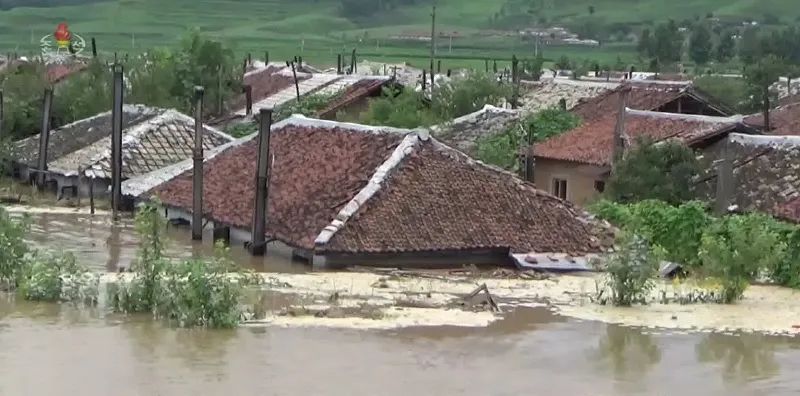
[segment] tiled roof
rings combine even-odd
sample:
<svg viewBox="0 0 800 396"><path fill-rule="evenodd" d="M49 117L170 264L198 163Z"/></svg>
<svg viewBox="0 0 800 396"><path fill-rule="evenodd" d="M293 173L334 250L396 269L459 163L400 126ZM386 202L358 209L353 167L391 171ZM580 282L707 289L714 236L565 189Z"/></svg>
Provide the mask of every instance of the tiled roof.
<svg viewBox="0 0 800 396"><path fill-rule="evenodd" d="M765 132L774 135L800 135L800 103L791 103L773 109L770 113L770 118L771 130ZM756 127L763 128L764 124L763 114L760 113L745 117L745 123Z"/></svg>
<svg viewBox="0 0 800 396"><path fill-rule="evenodd" d="M86 147L111 134L111 112L109 111L65 125L57 129L51 131L49 139L48 156L48 163L53 161L79 149ZM28 138L15 142L15 154L17 162L33 167L38 166L39 140L39 134ZM166 110L137 105L123 105L123 128L143 122L164 112ZM78 168L69 168L73 171Z"/></svg>
<svg viewBox="0 0 800 396"><path fill-rule="evenodd" d="M629 83L624 85L631 88L626 107L639 110L654 110L684 95L689 84L630 83ZM581 117L585 122L589 122L618 112L621 93L623 86L594 97L579 102L571 111Z"/></svg>
<svg viewBox="0 0 800 396"><path fill-rule="evenodd" d="M377 168L402 140L402 135L395 133L372 134L340 128L317 128L288 124L282 128L274 128L269 146L273 157L268 213L267 233L293 246L312 250L314 239L330 222L338 210L360 190ZM204 164L204 214L218 222L238 227L250 228L254 197L255 166L257 155L257 139L251 139L216 156ZM152 190L165 204L191 209L192 205L192 171L188 172Z"/></svg>
<svg viewBox="0 0 800 396"><path fill-rule="evenodd" d="M728 118L628 110L626 114L624 134L629 142L633 143L641 136L645 136L655 141L674 139L684 142L690 146L733 130L742 119L734 117ZM577 128L534 145L534 153L536 157L569 161L602 166L610 165L613 149L613 136L617 120L616 113L593 121L585 122Z"/></svg>
<svg viewBox="0 0 800 396"><path fill-rule="evenodd" d="M46 70L48 81L55 84L64 80L72 75L80 72L88 68L88 64L76 61L64 64L62 63L51 64L47 65Z"/></svg>
<svg viewBox="0 0 800 396"><path fill-rule="evenodd" d="M186 159L191 158L193 149L194 119L174 110L167 110L165 113L123 131L122 152L122 178L126 179L158 170ZM58 169L62 161L68 163L80 163L85 170L88 177L111 178L111 137L109 136L92 145L55 161L52 168ZM204 125L203 138L203 149L209 150L233 140L233 138L215 129Z"/></svg>
<svg viewBox="0 0 800 396"><path fill-rule="evenodd" d="M518 122L522 116L521 111L499 108L487 104L483 109L478 111L455 119L451 121L433 128L434 136L449 145L471 155L475 154L477 143L480 139L493 136L506 130Z"/></svg>
<svg viewBox="0 0 800 396"><path fill-rule="evenodd" d="M741 211L761 211L785 220L800 223L800 137L790 136L753 136L737 134L730 134L730 147L734 161L734 188L731 204L736 204ZM711 175L702 179L698 187L700 195L713 199L716 192L717 174L712 171Z"/></svg>
<svg viewBox="0 0 800 396"><path fill-rule="evenodd" d="M529 83L526 83L523 89L524 93L521 99L524 111L534 112L558 106L561 99L566 101L567 109L577 105L581 100L596 97L616 87L620 84L614 83L577 81L573 80L551 79L552 80Z"/></svg>
<svg viewBox="0 0 800 396"><path fill-rule="evenodd" d="M335 116L337 111L348 106L357 101L363 98L373 95L381 90L390 80L389 78L379 77L369 77L351 76L347 79L354 81L340 88L334 83L332 89L343 91L331 102L323 109L317 112L317 117L322 118L326 118Z"/></svg>
<svg viewBox="0 0 800 396"><path fill-rule="evenodd" d="M580 253L600 252L604 244L597 237L603 229L570 204L538 190L508 173L483 165L428 137L426 132L390 129L307 119L295 116L273 127L270 147L273 157L268 204L267 234L292 246L320 251L356 253L455 250L486 248L509 248L518 252L545 251ZM206 162L204 169L204 214L217 222L249 229L252 214L257 143L252 139L223 152ZM151 191L165 204L191 210L191 170Z"/></svg>
<svg viewBox="0 0 800 396"><path fill-rule="evenodd" d="M294 85L294 79L290 72L286 73L287 68L285 65L271 64L245 74L243 81L243 85L250 85L252 88L252 100L254 105L260 101L281 91ZM238 111L242 109L246 110L246 99L245 94L240 94L232 103L230 107ZM298 80L303 80L309 77L305 74L298 74ZM259 111L254 106L254 112Z"/></svg>

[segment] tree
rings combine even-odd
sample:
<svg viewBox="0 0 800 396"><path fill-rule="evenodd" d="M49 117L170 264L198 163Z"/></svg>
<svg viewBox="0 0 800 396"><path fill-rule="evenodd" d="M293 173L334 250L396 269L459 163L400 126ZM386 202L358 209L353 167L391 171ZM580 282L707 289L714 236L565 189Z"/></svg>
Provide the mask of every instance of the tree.
<svg viewBox="0 0 800 396"><path fill-rule="evenodd" d="M40 132L41 127L42 101L44 89L49 86L45 76L45 70L44 65L36 63L11 66L0 76L0 85L4 92L4 107L3 128L4 136L14 140L24 138ZM56 109L59 104L55 103Z"/></svg>
<svg viewBox="0 0 800 396"><path fill-rule="evenodd" d="M437 121L431 111L427 108L422 94L411 90L404 90L397 92L387 88L381 97L370 100L368 109L362 116L360 121L365 124L372 125L390 126L401 128L415 128L421 126L427 126L435 124Z"/></svg>
<svg viewBox="0 0 800 396"><path fill-rule="evenodd" d="M646 139L640 139L634 148L630 149L614 167L613 171L606 190L609 199L618 202L636 202L649 199L655 199L665 201L672 204L677 204L693 199L692 179L699 173L699 166L698 161L691 149L679 142L669 141L655 143Z"/></svg>
<svg viewBox="0 0 800 396"><path fill-rule="evenodd" d="M758 35L758 31L754 28L748 28L743 31L739 46L739 55L743 62L748 63L752 63L755 59L761 55L761 44Z"/></svg>
<svg viewBox="0 0 800 396"><path fill-rule="evenodd" d="M55 92L54 102L58 111L59 116L63 118L64 122L69 122L89 117L108 110L112 101L112 75L108 66L96 59L89 66L87 70L64 81Z"/></svg>
<svg viewBox="0 0 800 396"><path fill-rule="evenodd" d="M658 57L661 61L668 62L676 62L681 59L681 55L683 39L679 31L676 23L672 20L667 23L663 23L657 26L655 31L653 43L653 54Z"/></svg>
<svg viewBox="0 0 800 396"><path fill-rule="evenodd" d="M756 62L746 66L744 70L744 77L752 97L756 99L756 104L761 108L764 121L764 130L771 130L770 117L770 110L772 98L772 94L770 91L770 86L777 81L786 69L784 63L774 55L769 55Z"/></svg>
<svg viewBox="0 0 800 396"><path fill-rule="evenodd" d="M722 62L726 62L731 59L734 55L735 49L735 42L733 38L733 33L726 31L721 34L719 42L715 50L715 57L717 61Z"/></svg>
<svg viewBox="0 0 800 396"><path fill-rule="evenodd" d="M448 120L468 114L483 108L486 104L497 105L503 100L511 97L511 90L508 84L498 84L491 75L480 73L471 73L466 78L454 80L441 84L437 87L431 107L435 117L442 121Z"/></svg>
<svg viewBox="0 0 800 396"><path fill-rule="evenodd" d="M711 58L712 42L710 33L707 27L703 23L695 25L690 37L689 50L689 57L698 64L702 65L708 62Z"/></svg>
<svg viewBox="0 0 800 396"><path fill-rule="evenodd" d="M595 7L593 5L589 5L591 6L588 6L588 11L590 15L593 15L595 12Z"/></svg>
<svg viewBox="0 0 800 396"><path fill-rule="evenodd" d="M571 69L571 66L569 58L565 55L562 55L559 59L555 64L555 67L560 70L567 70Z"/></svg>
<svg viewBox="0 0 800 396"><path fill-rule="evenodd" d="M646 57L652 57L655 55L653 49L654 49L653 40L650 29L646 28L641 33L637 47L639 54Z"/></svg>

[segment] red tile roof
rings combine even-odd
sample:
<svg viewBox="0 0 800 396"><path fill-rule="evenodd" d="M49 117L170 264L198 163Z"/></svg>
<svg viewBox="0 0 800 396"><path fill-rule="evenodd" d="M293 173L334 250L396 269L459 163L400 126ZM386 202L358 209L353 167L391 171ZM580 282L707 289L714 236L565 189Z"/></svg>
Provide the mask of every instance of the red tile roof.
<svg viewBox="0 0 800 396"><path fill-rule="evenodd" d="M688 85L681 85L649 83L629 83L624 85L632 88L628 100L627 107L640 110L654 110L684 95L686 89ZM619 108L620 95L624 87L620 87L592 98L582 100L570 111L580 116L586 122L605 117L611 114L615 114Z"/></svg>
<svg viewBox="0 0 800 396"><path fill-rule="evenodd" d="M46 70L48 82L57 83L66 79L72 75L80 72L88 68L88 64L80 62L73 62L68 64L52 64L47 66Z"/></svg>
<svg viewBox="0 0 800 396"><path fill-rule="evenodd" d="M800 102L778 107L770 112L770 118L771 130L767 132L771 135L800 135ZM749 125L761 128L764 126L763 114L759 113L745 118L744 122Z"/></svg>
<svg viewBox="0 0 800 396"><path fill-rule="evenodd" d="M633 143L639 136L645 136L655 141L670 139L677 139L691 146L700 142L731 130L737 125L733 118L728 118L685 115L665 113L633 111L626 115L625 126L625 133ZM616 113L600 119L584 123L580 126L563 134L534 145L534 153L536 157L569 161L602 166L610 165L613 149L613 136L617 120Z"/></svg>
<svg viewBox="0 0 800 396"><path fill-rule="evenodd" d="M337 111L363 98L373 95L381 90L389 81L385 79L365 78L351 85L340 95L331 102L323 109L317 112L317 117L322 118L327 118L335 116Z"/></svg>
<svg viewBox="0 0 800 396"><path fill-rule="evenodd" d="M338 129L325 129L289 126L273 132L270 144L271 153L274 157L270 187L267 234L296 247L312 249L317 235L334 217L338 210L361 188L400 141L402 136L391 134L377 135ZM222 153L207 162L204 167L204 214L220 223L250 229L254 197L255 166L257 155L257 139L252 140ZM166 204L189 209L192 207L192 189L191 170L181 176L156 188L153 192Z"/></svg>
<svg viewBox="0 0 800 396"><path fill-rule="evenodd" d="M388 132L376 128L290 117L283 125L273 128L270 147L274 157L268 205L267 234L292 246L310 250L355 253L461 250L483 248L508 248L516 252L566 252L575 254L600 252L607 241L596 238L604 230L570 204L541 191L509 174L480 164L432 139L422 140L413 132ZM218 222L245 228L250 226L254 194L256 141L252 140L221 153L205 163L205 215ZM154 189L153 193L168 205L191 210L191 171ZM344 219L343 226L328 239L320 240L322 230L329 230L334 219ZM375 194L359 201L353 198L367 190L365 186L377 188ZM377 169L391 162L388 158L400 161L385 174ZM344 207L356 209L349 219L340 212ZM395 150L402 141L403 150Z"/></svg>
<svg viewBox="0 0 800 396"><path fill-rule="evenodd" d="M252 88L252 102L253 104L293 85L295 80L291 75L284 74L287 69L285 66L279 66L271 64L258 71L255 71L247 74L243 79L243 85L250 85ZM231 109L243 109L246 105L246 98L244 94L240 94L231 104ZM298 74L298 82L308 78L308 75Z"/></svg>
<svg viewBox="0 0 800 396"><path fill-rule="evenodd" d="M582 214L570 204L539 190L507 173L487 167L438 142L423 142L391 175L386 186L362 206L356 214L331 240L324 250L339 252L400 252L502 248L510 248L512 252L561 252L577 255L601 251L601 243L594 239L593 223L581 219Z"/></svg>

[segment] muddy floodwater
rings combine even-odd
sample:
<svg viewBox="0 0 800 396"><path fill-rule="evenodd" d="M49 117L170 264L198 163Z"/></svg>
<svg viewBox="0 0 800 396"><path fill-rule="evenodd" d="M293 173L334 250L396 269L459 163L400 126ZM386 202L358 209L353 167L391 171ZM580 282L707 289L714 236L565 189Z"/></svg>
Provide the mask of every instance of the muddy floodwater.
<svg viewBox="0 0 800 396"><path fill-rule="evenodd" d="M328 327L245 326L235 330L221 331L172 329L145 316L122 317L97 308L80 309L67 304L30 303L0 293L0 395L482 395L791 395L800 393L800 379L795 372L800 363L800 338L771 336L753 333L710 333L630 327L566 318L541 307L520 307L503 313L501 319L481 327L436 326L387 329L355 329ZM128 266L135 255L136 240L130 220L113 226L108 217L69 213L33 213L30 241L44 248L74 251L80 260L101 273ZM304 272L308 268L280 252L263 259L254 259L234 247L233 258L252 269L271 272ZM187 229L170 228L170 255L177 257L209 253L211 247L190 243Z"/></svg>

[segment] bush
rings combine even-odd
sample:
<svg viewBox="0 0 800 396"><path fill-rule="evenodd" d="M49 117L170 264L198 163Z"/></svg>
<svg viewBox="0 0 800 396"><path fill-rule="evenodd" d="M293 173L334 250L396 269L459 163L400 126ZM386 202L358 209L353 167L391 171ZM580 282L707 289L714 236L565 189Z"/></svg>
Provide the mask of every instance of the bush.
<svg viewBox="0 0 800 396"><path fill-rule="evenodd" d="M741 299L746 288L762 269L773 268L785 260L787 247L772 226L773 220L765 216L756 214L728 216L716 222L704 232L699 253L705 273L720 280L723 291L722 302L731 303Z"/></svg>
<svg viewBox="0 0 800 396"><path fill-rule="evenodd" d="M399 92L385 87L382 97L370 100L369 108L361 117L361 123L380 126L388 126L400 128L414 128L422 126L431 126L439 121L430 110L425 103L425 99L421 93L405 89Z"/></svg>
<svg viewBox="0 0 800 396"><path fill-rule="evenodd" d="M527 117L518 124L499 134L482 139L477 142L477 156L481 161L501 167L505 169L514 170L518 167L517 154L519 149L524 146L530 136L532 142L542 141L577 127L580 122L579 118L572 113L556 108L543 110Z"/></svg>
<svg viewBox="0 0 800 396"><path fill-rule="evenodd" d="M590 210L598 216L636 235L643 237L654 245L664 250L664 259L684 265L691 269L699 267L700 263L697 253L700 247L701 235L713 220L706 212L706 205L697 201L693 201L676 206L670 205L662 201L649 200L627 205L623 205L605 201L600 201L590 206Z"/></svg>
<svg viewBox="0 0 800 396"><path fill-rule="evenodd" d="M782 260L776 261L773 267L768 268L770 279L780 285L795 288L800 288L800 227L796 226L792 226L782 223L776 222L775 228L780 236L781 240L787 247L786 253Z"/></svg>
<svg viewBox="0 0 800 396"><path fill-rule="evenodd" d="M610 292L611 303L616 306L630 306L636 303L644 305L647 301L647 296L654 286L654 279L657 273L660 260L654 250L645 239L638 236L623 233L618 240L618 248L605 262L605 268L608 278L605 289L601 291L597 297L600 303L604 303L603 295L605 291Z"/></svg>
<svg viewBox="0 0 800 396"><path fill-rule="evenodd" d="M37 301L66 301L79 302L87 304L93 304L97 302L99 278L98 274L92 274L84 267L78 264L73 254L69 253L59 256L48 254L34 258L25 271L25 275L19 287L19 291L25 299Z"/></svg>
<svg viewBox="0 0 800 396"><path fill-rule="evenodd" d="M275 113L273 121L279 121L289 117L294 114L299 114L310 117L315 117L317 112L323 109L335 99L343 93L341 92L335 92L330 94L320 93L303 97L301 101L299 102L295 99L288 102L280 106Z"/></svg>
<svg viewBox="0 0 800 396"><path fill-rule="evenodd" d="M28 256L29 250L27 244L23 239L29 228L29 223L26 219L21 222L13 221L6 211L0 208L0 289L12 290L16 288L28 263Z"/></svg>
<svg viewBox="0 0 800 396"><path fill-rule="evenodd" d="M239 305L244 285L248 278L246 274L236 268L225 254L226 250L218 246L218 254L212 259L198 259L179 262L174 262L164 257L163 252L164 248L163 244L165 221L158 212L156 204L149 204L141 207L136 216L136 228L140 238L138 257L132 268L133 277L120 276L119 280L108 288L109 298L115 311L127 313L144 312L151 312L156 318L163 319L182 327L198 326L219 327L235 327L241 319L242 313Z"/></svg>
<svg viewBox="0 0 800 396"><path fill-rule="evenodd" d="M498 83L492 75L481 73L471 73L462 79L452 79L439 85L434 91L431 109L438 121L445 121L478 111L488 104L497 105L511 96L511 87L507 85Z"/></svg>
<svg viewBox="0 0 800 396"><path fill-rule="evenodd" d="M637 146L627 152L624 156L615 166L607 187L606 195L608 199L618 202L634 202L651 199L665 201L671 204L676 204L693 199L692 180L698 175L700 167L698 161L691 149L678 142L667 141L658 143L643 139L638 141Z"/></svg>

